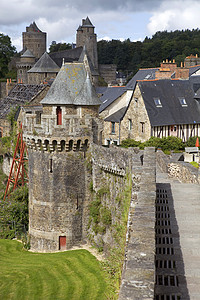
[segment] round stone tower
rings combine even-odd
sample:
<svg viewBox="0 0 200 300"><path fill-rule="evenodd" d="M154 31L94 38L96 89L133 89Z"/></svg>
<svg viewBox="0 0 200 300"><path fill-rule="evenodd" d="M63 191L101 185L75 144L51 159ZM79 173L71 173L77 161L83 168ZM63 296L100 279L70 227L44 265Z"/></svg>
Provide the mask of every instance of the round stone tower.
<svg viewBox="0 0 200 300"><path fill-rule="evenodd" d="M87 232L90 199L89 186L92 179L88 162L87 153L91 143L101 143L101 138L102 124L98 116L98 111L100 103L83 63L72 63L63 65L47 94L39 106L32 107L28 106L23 107L23 122L24 138L29 149L29 230L31 241L31 248L36 251L41 251L48 252L67 249L85 240Z"/></svg>
<svg viewBox="0 0 200 300"><path fill-rule="evenodd" d="M29 49L28 49L21 55L20 60L16 65L17 69L17 81L21 83L21 82L26 84L28 83L28 79L27 72L32 68L35 63L35 57Z"/></svg>

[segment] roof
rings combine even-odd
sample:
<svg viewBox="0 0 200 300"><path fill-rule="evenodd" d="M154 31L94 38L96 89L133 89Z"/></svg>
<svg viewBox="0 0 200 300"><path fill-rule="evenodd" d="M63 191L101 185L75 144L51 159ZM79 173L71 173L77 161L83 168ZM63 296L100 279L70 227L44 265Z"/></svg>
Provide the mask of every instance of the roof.
<svg viewBox="0 0 200 300"><path fill-rule="evenodd" d="M200 123L200 106L196 100L194 100L194 92L190 84L189 80L179 80L161 79L163 80L151 81L142 81L138 82L139 87L141 91L146 109L152 126L176 125L181 124L187 124ZM154 100L155 98L160 99L162 106L156 107ZM187 104L187 105L182 106L180 102L179 98L184 98Z"/></svg>
<svg viewBox="0 0 200 300"><path fill-rule="evenodd" d="M107 87L106 91L104 93L100 99L102 103L99 111L100 113L104 110L118 98L123 95L126 91L126 88L124 87L120 87L116 86L118 87Z"/></svg>
<svg viewBox="0 0 200 300"><path fill-rule="evenodd" d="M78 61L80 56L83 49L82 47L76 47L78 48L64 50L56 52L50 53L49 55L58 66L61 67L63 62L63 57L65 62L71 62Z"/></svg>
<svg viewBox="0 0 200 300"><path fill-rule="evenodd" d="M90 80L89 75L88 77L83 63L68 63L63 65L45 97L41 102L41 104L58 105L100 105L101 103L98 98L94 88Z"/></svg>
<svg viewBox="0 0 200 300"><path fill-rule="evenodd" d="M40 85L20 84L16 84L12 90L9 93L7 97L0 100L0 118L5 118L8 113L9 113L10 109L24 104L29 102L38 94L43 90L45 86L44 85Z"/></svg>
<svg viewBox="0 0 200 300"><path fill-rule="evenodd" d="M87 17L84 21L83 19L82 27L93 27L94 29L94 27L89 18Z"/></svg>
<svg viewBox="0 0 200 300"><path fill-rule="evenodd" d="M32 52L28 49L20 56L23 57L30 57L35 58L35 57Z"/></svg>
<svg viewBox="0 0 200 300"><path fill-rule="evenodd" d="M37 32L42 32L37 26L35 22L34 20L34 22L30 24L29 28L33 29L32 30L32 31Z"/></svg>
<svg viewBox="0 0 200 300"><path fill-rule="evenodd" d="M47 53L46 51L35 64L28 72L29 73L43 73L47 72L48 73L52 73L59 72L60 68L59 67Z"/></svg>
<svg viewBox="0 0 200 300"><path fill-rule="evenodd" d="M140 69L127 84L126 87L128 89L134 89L136 84L137 80L146 80L144 79L148 80L155 79L155 72L160 69L158 68L151 68L147 69Z"/></svg>
<svg viewBox="0 0 200 300"><path fill-rule="evenodd" d="M191 76L192 75L200 69L200 65L197 65L189 67L189 76Z"/></svg>
<svg viewBox="0 0 200 300"><path fill-rule="evenodd" d="M104 119L104 121L114 122L119 123L123 118L127 110L127 107L126 106L122 108L116 112Z"/></svg>

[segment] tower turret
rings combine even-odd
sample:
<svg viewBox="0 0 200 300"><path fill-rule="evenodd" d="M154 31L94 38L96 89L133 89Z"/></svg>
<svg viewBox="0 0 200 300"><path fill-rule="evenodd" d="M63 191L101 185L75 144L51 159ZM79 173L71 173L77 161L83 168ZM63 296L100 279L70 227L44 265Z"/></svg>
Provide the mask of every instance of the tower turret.
<svg viewBox="0 0 200 300"><path fill-rule="evenodd" d="M89 57L92 62L94 69L98 70L98 64L97 45L97 38L95 33L94 32L94 28L95 28L88 17L87 18L82 20L82 25L78 27L77 31L76 40L76 46L79 47L85 47Z"/></svg>
<svg viewBox="0 0 200 300"><path fill-rule="evenodd" d="M29 49L37 59L41 57L44 52L46 52L46 33L41 31L37 26L35 22L33 22L27 27L26 28L26 32L23 32L22 34L23 44L23 48L24 50Z"/></svg>
<svg viewBox="0 0 200 300"><path fill-rule="evenodd" d="M47 94L41 102L41 106L32 107L28 106L23 108L23 120L24 138L29 148L29 231L31 238L31 248L37 251L52 251L69 248L85 239L87 230L89 205L90 201L89 186L91 175L86 163L87 151L91 143L100 143L102 127L102 124L98 117L98 111L100 102L92 85L83 63L69 63L63 65Z"/></svg>

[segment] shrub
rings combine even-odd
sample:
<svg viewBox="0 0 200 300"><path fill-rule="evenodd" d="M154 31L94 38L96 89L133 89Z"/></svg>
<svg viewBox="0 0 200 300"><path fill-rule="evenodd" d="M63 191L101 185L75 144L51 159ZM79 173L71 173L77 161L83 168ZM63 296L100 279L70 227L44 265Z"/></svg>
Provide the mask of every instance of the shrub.
<svg viewBox="0 0 200 300"><path fill-rule="evenodd" d="M196 139L197 141L197 136L193 137L190 137L186 143L185 146L188 147L195 147ZM198 137L199 139L199 143L200 141L200 137Z"/></svg>
<svg viewBox="0 0 200 300"><path fill-rule="evenodd" d="M100 217L102 224L103 222L103 224L108 226L112 224L112 218L111 211L106 207L102 207L100 211L101 219Z"/></svg>

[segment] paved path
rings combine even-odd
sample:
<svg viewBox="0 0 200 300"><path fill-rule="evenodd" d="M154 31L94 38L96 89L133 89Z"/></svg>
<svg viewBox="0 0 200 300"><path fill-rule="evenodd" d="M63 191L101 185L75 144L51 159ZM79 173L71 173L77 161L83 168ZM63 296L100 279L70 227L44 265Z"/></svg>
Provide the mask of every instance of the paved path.
<svg viewBox="0 0 200 300"><path fill-rule="evenodd" d="M194 184L186 184L180 183L176 180L169 179L167 174L163 173L157 168L157 183L171 183L171 189L174 202L175 216L177 220L178 228L180 236L180 243L182 252L188 291L189 292L190 300L200 300L200 185Z"/></svg>

